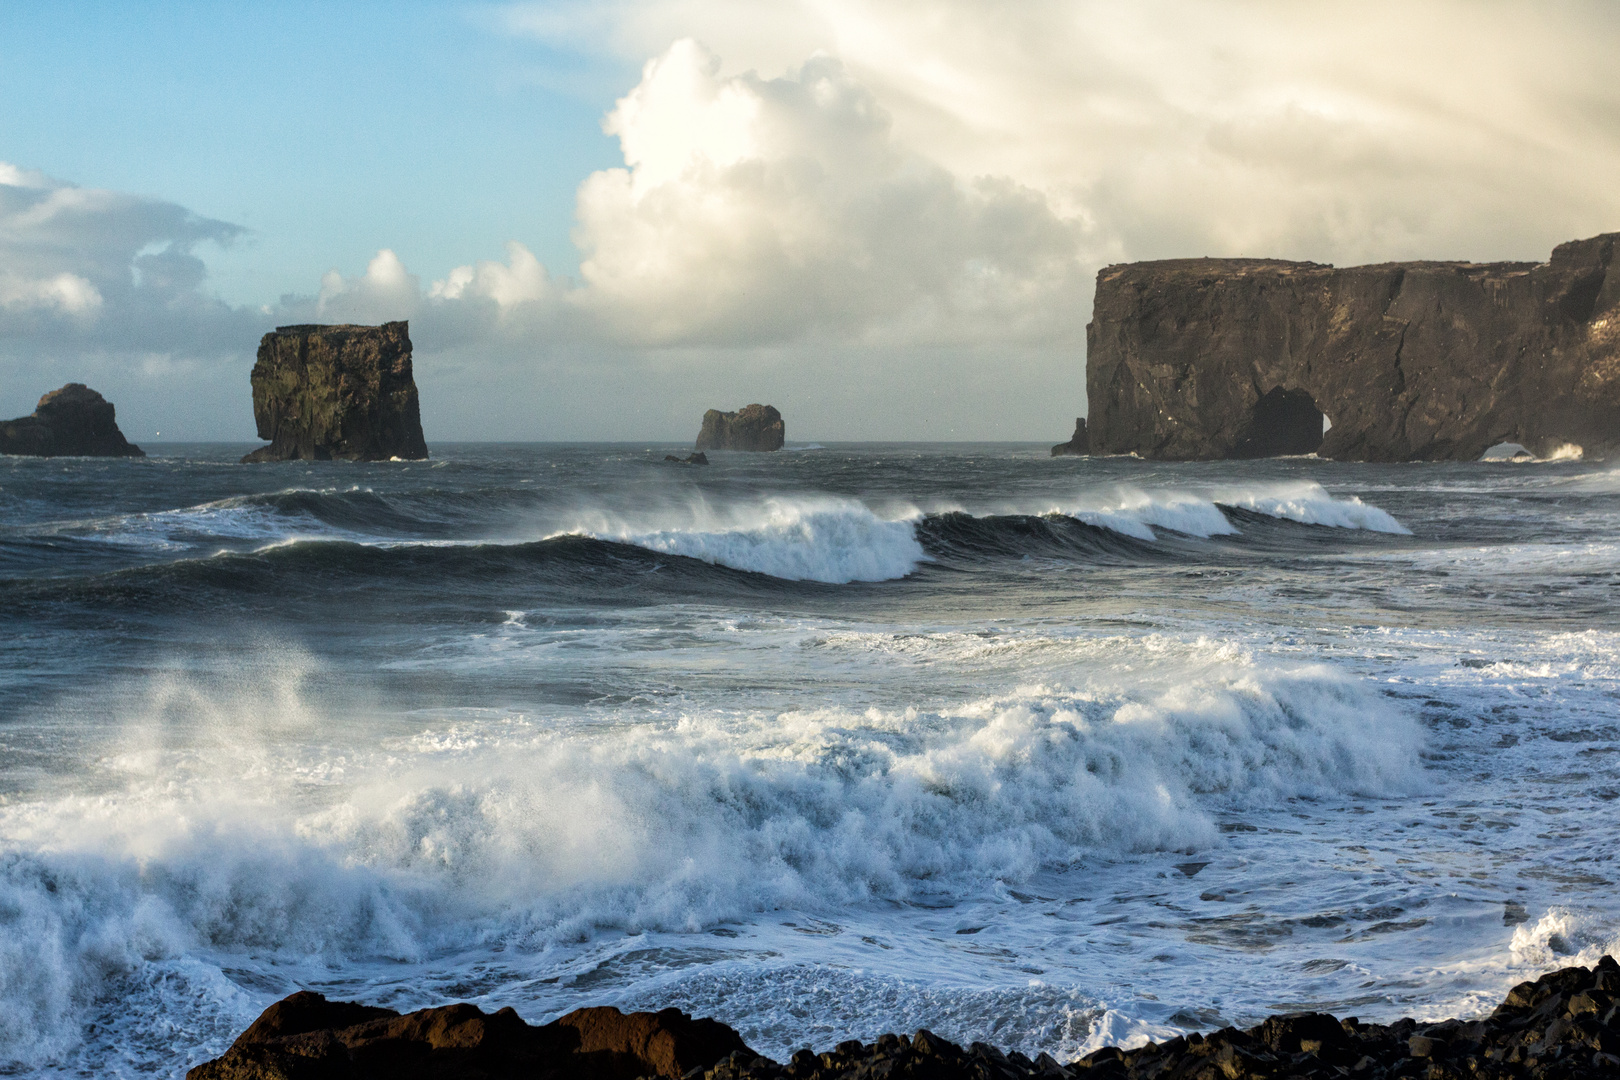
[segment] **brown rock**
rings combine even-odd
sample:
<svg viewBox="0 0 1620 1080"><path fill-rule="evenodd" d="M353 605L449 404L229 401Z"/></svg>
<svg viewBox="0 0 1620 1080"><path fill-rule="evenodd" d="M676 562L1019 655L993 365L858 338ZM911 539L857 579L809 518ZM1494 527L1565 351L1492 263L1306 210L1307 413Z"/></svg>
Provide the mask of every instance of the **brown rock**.
<svg viewBox="0 0 1620 1080"><path fill-rule="evenodd" d="M33 414L13 420L0 422L0 454L53 457L58 456L94 456L145 457L141 448L128 442L116 424L115 407L97 392L80 383L71 383L42 396Z"/></svg>
<svg viewBox="0 0 1620 1080"><path fill-rule="evenodd" d="M510 1007L490 1015L467 1003L404 1014L354 1003L329 1002L320 994L301 992L272 1005L222 1056L188 1071L187 1080L465 1080L525 1077L547 1080L631 1080L644 1076L678 1078L736 1052L750 1060L756 1056L731 1029L710 1019L695 1020L677 1010L625 1014L611 1007L580 1009L544 1026L529 1026Z"/></svg>
<svg viewBox="0 0 1620 1080"><path fill-rule="evenodd" d="M711 409L704 414L701 429L695 444L695 450L777 451L783 447L785 439L785 427L780 413L775 407L755 403L735 412L723 412Z"/></svg>
<svg viewBox="0 0 1620 1080"><path fill-rule="evenodd" d="M419 401L412 371L412 349L406 321L373 327L350 325L301 325L280 327L263 337L251 376L255 419L260 438L271 440L269 445L244 456L243 461L424 459L428 454L421 427Z"/></svg>
<svg viewBox="0 0 1620 1080"><path fill-rule="evenodd" d="M1316 263L1242 259L1189 259L1110 266L1099 272L1093 320L1088 327L1089 444L1093 453L1133 453L1157 459L1218 459L1308 453L1349 461L1474 460L1495 443L1513 442L1545 457L1567 442L1597 454L1620 450L1620 266L1614 261L1619 232L1559 245L1546 264L1441 262L1392 263L1341 269ZM1333 425L1323 436L1323 413Z"/></svg>

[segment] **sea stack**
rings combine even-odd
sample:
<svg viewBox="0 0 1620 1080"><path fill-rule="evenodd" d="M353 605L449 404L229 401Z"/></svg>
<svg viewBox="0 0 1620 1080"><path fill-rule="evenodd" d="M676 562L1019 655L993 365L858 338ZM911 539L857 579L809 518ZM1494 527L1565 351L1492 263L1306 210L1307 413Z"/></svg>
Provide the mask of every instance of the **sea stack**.
<svg viewBox="0 0 1620 1080"><path fill-rule="evenodd" d="M723 412L711 409L704 414L701 429L695 444L695 450L730 450L763 452L780 450L784 446L785 428L781 415L775 407L755 403L735 412Z"/></svg>
<svg viewBox="0 0 1620 1080"><path fill-rule="evenodd" d="M0 454L49 457L66 456L144 457L144 451L128 442L116 424L114 405L83 383L70 383L42 396L31 415L0 422Z"/></svg>
<svg viewBox="0 0 1620 1080"><path fill-rule="evenodd" d="M251 377L254 412L259 437L271 443L247 455L242 461L425 459L428 455L421 425L418 395L412 372L412 348L406 321L372 325L298 325L281 327L263 336Z"/></svg>
<svg viewBox="0 0 1620 1080"><path fill-rule="evenodd" d="M1208 460L1311 453L1333 459L1370 461L1473 460L1497 443L1517 443L1546 458L1567 444L1598 454L1620 450L1620 269L1615 260L1619 232L1558 245L1547 263L1410 262L1339 268L1324 264L1254 259L1185 259L1109 266L1098 274L1093 320L1088 327L1088 433L1091 452L1173 460Z"/></svg>
<svg viewBox="0 0 1620 1080"><path fill-rule="evenodd" d="M1052 447L1050 453L1051 457L1066 456L1084 456L1090 453L1086 418L1081 417L1076 419L1076 426L1074 434L1068 442L1059 444Z"/></svg>

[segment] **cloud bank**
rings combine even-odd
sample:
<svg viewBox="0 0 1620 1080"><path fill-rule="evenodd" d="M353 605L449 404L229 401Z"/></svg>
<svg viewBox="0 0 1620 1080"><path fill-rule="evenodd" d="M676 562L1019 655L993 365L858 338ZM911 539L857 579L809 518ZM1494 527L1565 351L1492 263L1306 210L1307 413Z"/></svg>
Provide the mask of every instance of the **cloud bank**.
<svg viewBox="0 0 1620 1080"><path fill-rule="evenodd" d="M412 320L429 438L685 438L704 408L770 399L789 415L790 438L1062 438L1083 407L1083 337L1095 271L1110 261L1190 255L1268 255L1348 263L1403 258L1543 258L1556 241L1620 228L1620 84L1606 73L1620 34L1620 10L1597 2L1525 6L1440 0L1433 4L1149 3L805 0L762 8L728 0L629 0L501 8L504 33L650 61L603 119L624 163L581 178L574 212L579 275L555 275L515 236L502 255L451 268L405 266L408 223L356 273L311 274L309 291L249 310L209 299L198 249L235 242L241 230L160 201L76 188L7 166L0 181L0 365L96 355L158 378L177 365L229 373L242 400L256 335L276 322Z"/></svg>

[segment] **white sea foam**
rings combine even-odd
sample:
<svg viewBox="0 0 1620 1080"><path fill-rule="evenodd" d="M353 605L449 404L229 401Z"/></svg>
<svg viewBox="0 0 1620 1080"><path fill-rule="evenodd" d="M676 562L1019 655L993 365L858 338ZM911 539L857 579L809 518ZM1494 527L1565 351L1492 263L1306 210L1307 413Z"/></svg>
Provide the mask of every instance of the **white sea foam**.
<svg viewBox="0 0 1620 1080"><path fill-rule="evenodd" d="M675 527L617 519L602 519L572 530L653 550L785 579L840 583L897 579L912 573L927 556L916 536L914 519L883 519L859 501L830 497L770 498L758 504L713 510L701 504L678 512L687 519Z"/></svg>
<svg viewBox="0 0 1620 1080"><path fill-rule="evenodd" d="M1356 495L1336 499L1314 481L1219 489L1213 494L1216 501L1278 518L1308 524L1407 535L1411 532L1383 509L1363 503Z"/></svg>
<svg viewBox="0 0 1620 1080"><path fill-rule="evenodd" d="M1110 489L1088 492L1077 498L1042 510L1059 513L1142 540L1156 540L1155 527L1202 538L1234 534L1239 531L1219 508L1223 505L1235 506L1280 519L1308 524L1409 535L1409 531L1388 513L1353 496L1337 499L1316 482L1301 481L1190 489L1145 489L1123 485Z"/></svg>
<svg viewBox="0 0 1620 1080"><path fill-rule="evenodd" d="M562 948L602 931L689 931L783 907L835 912L855 903L907 903L940 893L968 896L1096 855L1218 847L1214 817L1224 807L1329 793L1397 794L1417 787L1418 728L1368 685L1316 666L1278 667L1199 643L1165 653L1157 676L1026 687L941 708L859 709L829 706L764 715L714 710L601 729L560 728L516 717L435 726L411 738L342 749L311 744L320 710L297 700L300 679L275 673L225 699L169 688L151 708L169 722L142 721L103 766L124 784L105 793L0 806L0 958L0 1058L38 1062L64 1053L111 982L212 957L421 961L433 954L497 942L525 950ZM189 711L206 734L169 749L174 716Z"/></svg>

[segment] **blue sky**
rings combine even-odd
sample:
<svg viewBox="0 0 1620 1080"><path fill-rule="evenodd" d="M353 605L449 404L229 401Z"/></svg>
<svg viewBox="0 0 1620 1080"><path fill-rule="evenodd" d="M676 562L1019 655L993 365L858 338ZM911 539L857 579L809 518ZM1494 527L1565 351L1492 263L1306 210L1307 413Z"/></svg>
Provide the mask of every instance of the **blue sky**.
<svg viewBox="0 0 1620 1080"><path fill-rule="evenodd" d="M1604 0L1296 3L1291 0L770 0L550 0L444 3L12 4L0 6L0 417L26 413L44 390L82 380L109 396L132 438L253 440L248 378L259 336L277 323L410 319L427 439L691 439L704 409L768 401L784 411L790 439L1009 439L1060 442L1085 410L1084 342L1095 272L1113 262L1181 256L1272 256L1349 264L1411 258L1542 259L1562 240L1620 229L1619 6Z"/></svg>
<svg viewBox="0 0 1620 1080"><path fill-rule="evenodd" d="M617 144L601 131L601 118L616 97L635 82L639 64L563 49L503 32L495 8L441 3L389 3L8 4L0 8L0 102L0 157L75 183L159 197L252 231L228 252L208 255L213 287L231 302L256 304L312 286L311 268L359 270L380 247L392 246L408 263L441 272L517 237L548 265L572 274L579 259L569 239L575 186L590 171L620 163Z"/></svg>

